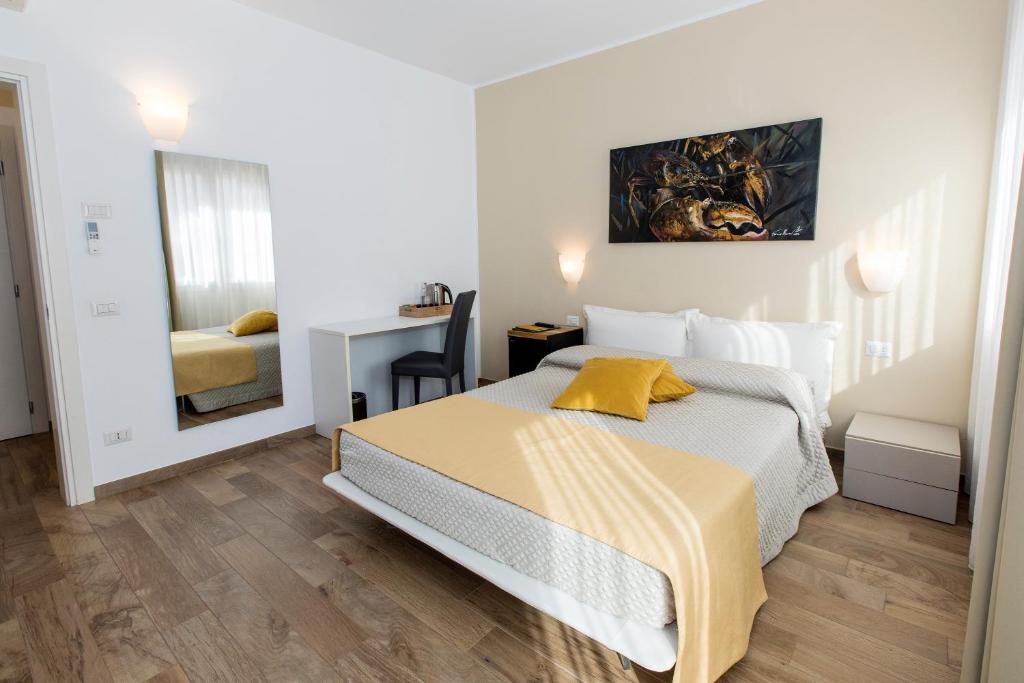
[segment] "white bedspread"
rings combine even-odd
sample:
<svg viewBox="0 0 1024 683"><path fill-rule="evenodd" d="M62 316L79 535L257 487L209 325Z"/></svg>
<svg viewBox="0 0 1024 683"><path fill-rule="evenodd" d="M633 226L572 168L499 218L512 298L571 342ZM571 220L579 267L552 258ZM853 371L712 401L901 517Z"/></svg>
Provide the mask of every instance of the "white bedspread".
<svg viewBox="0 0 1024 683"><path fill-rule="evenodd" d="M643 353L580 345L559 351L546 358L537 371L470 392L478 398L537 413L551 413L617 433L730 463L749 473L754 478L758 507L762 564L772 559L795 532L802 511L836 493L837 488L814 416L813 401L805 378L783 369L697 359L671 359L677 374L698 388L698 393L679 401L651 405L646 423L597 413L552 410L549 406L587 358L600 355L650 356ZM470 547L521 572L562 589L580 601L617 616L658 627L675 620L671 586L661 572L598 541L394 455L346 433L342 435L342 475L376 497Z"/></svg>

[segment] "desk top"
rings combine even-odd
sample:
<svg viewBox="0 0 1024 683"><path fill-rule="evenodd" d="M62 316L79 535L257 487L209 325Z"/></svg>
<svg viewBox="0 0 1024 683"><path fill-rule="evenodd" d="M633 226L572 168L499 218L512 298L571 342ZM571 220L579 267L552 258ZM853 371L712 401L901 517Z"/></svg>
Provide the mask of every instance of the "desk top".
<svg viewBox="0 0 1024 683"><path fill-rule="evenodd" d="M309 331L318 333L342 336L355 336L375 334L446 323L451 319L449 315L415 318L396 315L378 318L338 322L311 326Z"/></svg>

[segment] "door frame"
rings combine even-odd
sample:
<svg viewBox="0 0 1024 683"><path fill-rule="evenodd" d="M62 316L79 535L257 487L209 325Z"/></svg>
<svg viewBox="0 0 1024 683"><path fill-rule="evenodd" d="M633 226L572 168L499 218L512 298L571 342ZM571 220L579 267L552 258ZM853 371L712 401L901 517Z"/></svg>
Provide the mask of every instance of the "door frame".
<svg viewBox="0 0 1024 683"><path fill-rule="evenodd" d="M68 256L46 69L43 65L0 56L0 80L15 86L21 123L27 220L31 257L38 300L42 309L39 313L44 361L49 392L51 419L53 423L61 492L68 505L77 505L94 500L94 484L85 411L85 403L77 336L73 291Z"/></svg>

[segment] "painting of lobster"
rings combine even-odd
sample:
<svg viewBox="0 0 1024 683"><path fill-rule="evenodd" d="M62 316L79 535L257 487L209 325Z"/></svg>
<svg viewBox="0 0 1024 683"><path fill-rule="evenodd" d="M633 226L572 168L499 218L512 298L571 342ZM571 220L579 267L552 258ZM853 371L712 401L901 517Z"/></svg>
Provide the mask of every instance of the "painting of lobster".
<svg viewBox="0 0 1024 683"><path fill-rule="evenodd" d="M676 242L814 240L822 122L819 118L611 150L609 242Z"/></svg>

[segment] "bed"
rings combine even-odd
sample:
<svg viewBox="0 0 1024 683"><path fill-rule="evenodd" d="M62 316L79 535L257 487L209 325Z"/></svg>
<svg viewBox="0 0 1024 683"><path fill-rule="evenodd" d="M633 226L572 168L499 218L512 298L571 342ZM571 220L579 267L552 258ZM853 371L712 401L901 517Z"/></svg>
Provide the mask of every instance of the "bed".
<svg viewBox="0 0 1024 683"><path fill-rule="evenodd" d="M500 587L651 670L668 670L676 662L675 610L671 583L659 570L587 536L386 451L347 432L340 436L341 470L325 477L324 484L495 583ZM671 358L676 373L698 388L698 392L682 401L651 405L646 423L592 412L556 411L548 407L589 357L622 355L652 357L648 354L594 346L576 346L556 352L545 359L536 371L469 392L475 398L537 414L552 414L611 432L728 463L746 472L754 481L762 565L772 559L797 529L801 512L838 491L815 418L810 386L801 376L789 370L694 358Z"/></svg>
<svg viewBox="0 0 1024 683"><path fill-rule="evenodd" d="M195 330L195 332L248 345L255 354L256 380L185 394L197 412L202 413L281 395L282 389L279 338L278 331L269 331L238 337L228 332L225 326Z"/></svg>

